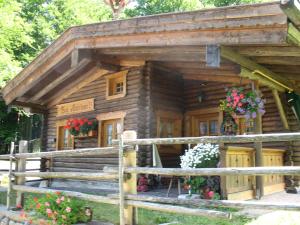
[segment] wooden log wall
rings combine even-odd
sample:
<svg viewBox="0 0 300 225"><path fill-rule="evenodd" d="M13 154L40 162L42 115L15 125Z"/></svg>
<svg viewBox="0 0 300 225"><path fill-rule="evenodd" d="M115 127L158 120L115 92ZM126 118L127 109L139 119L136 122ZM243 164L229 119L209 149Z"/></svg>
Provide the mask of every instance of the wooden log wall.
<svg viewBox="0 0 300 225"><path fill-rule="evenodd" d="M65 119L77 117L86 117L94 120L98 114L119 111L125 111L126 115L124 121L124 129L129 130L138 130L140 137L144 137L147 133L147 129L143 129L146 125L144 120L142 119L147 111L146 104L145 86L146 78L143 77L143 67L130 68L127 77L127 95L123 98L111 100L106 100L106 81L104 76L100 78L82 88L77 92L65 99L61 104L91 98L95 98L95 110L91 112L81 113L81 114L57 117L57 111L56 107L51 108L46 116L46 130L47 141L44 147L49 151L55 151L56 126L56 122ZM117 155L112 154L107 156L100 157L96 156L59 158L55 158L52 163L52 171L69 171L92 172L102 170L105 165L117 165L118 163ZM75 148L92 148L98 146L98 137L93 138L81 138L75 140ZM146 162L146 156L141 150L141 158L140 162Z"/></svg>
<svg viewBox="0 0 300 225"><path fill-rule="evenodd" d="M206 108L215 107L219 105L220 100L224 98L226 91L225 89L233 86L233 84L229 84L213 82L207 82L193 81L185 80L184 85L185 111ZM271 133L286 132L284 129L272 92L268 87L260 87L263 94L263 98L266 99L266 105L265 103L266 112L262 118L263 126L263 133ZM267 143L263 143L263 148L272 148L283 149L287 150L285 156L285 165L289 166L291 165L300 166L300 142L295 142L290 143L280 142ZM284 94L281 94L281 98L288 121L290 129L290 131L300 131L300 125L291 109L288 105L288 101L284 96ZM201 104L197 102L197 95L199 92L199 90L203 91L205 96L203 101ZM300 177L296 177L296 180L300 180ZM240 86L239 83L235 85ZM245 146L250 146L248 145L242 145Z"/></svg>

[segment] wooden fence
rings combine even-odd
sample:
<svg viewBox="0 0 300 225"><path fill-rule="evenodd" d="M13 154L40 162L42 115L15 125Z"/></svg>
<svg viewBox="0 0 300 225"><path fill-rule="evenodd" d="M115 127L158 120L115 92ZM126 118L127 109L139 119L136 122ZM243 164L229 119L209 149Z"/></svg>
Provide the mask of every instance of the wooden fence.
<svg viewBox="0 0 300 225"><path fill-rule="evenodd" d="M137 208L142 208L172 213L177 213L189 215L216 217L226 218L231 219L231 213L202 208L208 206L221 206L242 208L244 207L292 210L300 210L300 204L271 203L221 200L205 200L201 199L187 200L164 197L137 195L137 174L149 174L183 176L211 176L215 175L224 176L228 176L247 175L252 176L275 175L300 175L300 167L248 167L191 169L169 168L155 168L137 167L136 160L138 146L142 145L163 144L188 144L209 143L238 143L284 141L300 141L300 133L270 134L231 136L176 138L137 139L135 132L131 131L127 131L122 134L120 140L114 142L113 147L46 152L30 153L22 153L22 145L19 153L14 153L14 146L12 143L10 155L0 155L0 159L9 159L11 166L14 159L18 166L18 171L13 173L11 167L9 174L10 179L7 198L7 208L11 209L10 198L10 194L12 190L17 191L17 204L23 204L23 192L44 194L58 191L52 189L31 187L24 185L25 177L58 178L85 180L119 180L119 195L100 196L70 191L64 191L64 195L90 201L118 205L120 210L120 225L130 225L138 223L136 219ZM43 158L66 157L86 155L97 155L104 156L113 153L119 153L119 168L106 168L100 173L64 172L26 172L24 166L27 159L39 157ZM186 207L186 205L197 207L196 208ZM12 181L13 176L15 181Z"/></svg>

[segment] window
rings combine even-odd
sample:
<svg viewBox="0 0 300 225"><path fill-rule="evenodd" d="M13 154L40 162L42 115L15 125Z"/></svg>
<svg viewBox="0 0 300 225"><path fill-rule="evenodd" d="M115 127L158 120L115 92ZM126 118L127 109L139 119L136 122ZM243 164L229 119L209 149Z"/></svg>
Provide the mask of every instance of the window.
<svg viewBox="0 0 300 225"><path fill-rule="evenodd" d="M112 144L112 140L117 139L118 139L120 134L121 134L122 130L121 124L121 120L119 119L116 119L112 120L102 121L102 138L101 143L103 148L104 147L111 146Z"/></svg>
<svg viewBox="0 0 300 225"><path fill-rule="evenodd" d="M97 114L97 119L99 122L99 133L100 133L98 141L99 146L104 147L111 146L112 144L112 140L117 139L118 139L121 134L123 131L123 127L124 119L126 115L126 112L122 111L114 111L116 112L102 113L98 115Z"/></svg>
<svg viewBox="0 0 300 225"><path fill-rule="evenodd" d="M57 130L56 145L56 149L59 150L73 149L74 147L74 140L72 136L69 132L69 131L64 128L66 121L59 121L57 124Z"/></svg>
<svg viewBox="0 0 300 225"><path fill-rule="evenodd" d="M219 110L218 108L210 108L206 109L202 109L193 111L186 112L186 121L190 121L186 124L187 133L188 131L187 135L198 136L215 136L219 135L220 131L220 122L218 122L223 120L219 117L222 115Z"/></svg>
<svg viewBox="0 0 300 225"><path fill-rule="evenodd" d="M182 117L180 113L171 112L163 111L159 111L156 113L157 117L157 136L160 137L164 138L179 137L183 134L181 134L182 128Z"/></svg>
<svg viewBox="0 0 300 225"><path fill-rule="evenodd" d="M123 71L118 73L110 75L106 77L106 99L108 100L123 97L126 95L126 75L128 71Z"/></svg>

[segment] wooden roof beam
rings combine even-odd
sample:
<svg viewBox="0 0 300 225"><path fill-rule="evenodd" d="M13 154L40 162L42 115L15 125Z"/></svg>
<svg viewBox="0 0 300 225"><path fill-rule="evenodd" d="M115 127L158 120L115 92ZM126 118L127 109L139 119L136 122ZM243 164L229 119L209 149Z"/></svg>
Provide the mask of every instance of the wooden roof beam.
<svg viewBox="0 0 300 225"><path fill-rule="evenodd" d="M255 73L251 73L253 72L245 68L242 68L241 71L240 76L246 78L251 79L249 80L254 80L259 81L259 83L268 87L271 89L274 89L281 92L283 92L286 90L281 86L280 86L265 78Z"/></svg>
<svg viewBox="0 0 300 225"><path fill-rule="evenodd" d="M288 27L287 42L293 45L298 46L300 47L300 32L298 28L296 27L291 23L290 24L289 22ZM300 12L299 13L300 15Z"/></svg>
<svg viewBox="0 0 300 225"><path fill-rule="evenodd" d="M288 17L291 21L291 22L297 26L300 26L300 4L299 0L281 0L281 2L280 6L283 11Z"/></svg>
<svg viewBox="0 0 300 225"><path fill-rule="evenodd" d="M118 71L104 69L100 66L102 65L96 65L98 66L94 67L86 73L81 76L77 79L65 87L65 89L59 91L49 99L46 103L47 107L49 108L56 105L61 102L61 101L77 91L88 84L101 77L107 74L113 73Z"/></svg>
<svg viewBox="0 0 300 225"><path fill-rule="evenodd" d="M71 68L64 73L55 80L42 89L29 99L28 100L29 102L33 102L37 101L60 84L69 78L75 73L76 73L86 66L91 62L91 59L84 59L75 64L73 60L72 61Z"/></svg>
<svg viewBox="0 0 300 225"><path fill-rule="evenodd" d="M38 104L32 103L28 103L17 100L14 101L9 105L13 105L26 108L30 108L30 111L33 113L45 114L47 109L45 106Z"/></svg>
<svg viewBox="0 0 300 225"><path fill-rule="evenodd" d="M293 83L268 69L265 67L246 57L233 50L229 47L221 46L221 55L222 57L240 65L244 68L245 68L252 72L256 71L256 75L261 74L260 79L266 79L273 82L275 81L276 85L282 84L287 87L291 89L295 89ZM284 89L280 88L281 92Z"/></svg>
<svg viewBox="0 0 300 225"><path fill-rule="evenodd" d="M249 84L250 82L247 78L245 79L240 78L242 77L234 76L216 76L200 75L188 74L184 74L182 75L184 80L188 80L203 81L215 82L226 83L244 84Z"/></svg>

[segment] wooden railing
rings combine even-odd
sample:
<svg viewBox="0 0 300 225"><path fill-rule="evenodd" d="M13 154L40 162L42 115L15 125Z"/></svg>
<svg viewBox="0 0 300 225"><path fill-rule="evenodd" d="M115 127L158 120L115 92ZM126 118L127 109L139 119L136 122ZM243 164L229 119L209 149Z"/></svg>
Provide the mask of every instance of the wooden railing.
<svg viewBox="0 0 300 225"><path fill-rule="evenodd" d="M18 165L18 171L13 173L10 167L10 179L8 191L7 206L11 210L10 198L10 194L13 189L17 192L17 204L23 204L23 198L22 193L26 192L43 194L47 193L56 192L57 190L24 186L25 177L57 178L87 180L95 180L110 179L119 181L119 195L100 196L70 191L63 191L66 196L74 197L89 201L118 205L120 212L120 225L135 224L136 208L142 208L172 213L177 213L191 215L227 218L231 218L231 213L216 210L185 207L186 205L198 207L215 206L237 207L240 208L246 207L270 209L300 210L300 204L272 203L219 200L205 200L201 199L187 200L153 196L137 195L137 174L152 174L165 175L188 176L208 176L217 175L221 176L244 175L258 176L274 174L279 175L300 175L300 167L259 167L225 168L186 169L174 168L155 168L137 167L137 158L138 146L143 145L162 144L166 145L177 144L217 143L238 143L284 141L291 141L300 140L300 133L270 134L233 136L202 137L196 138L172 138L136 139L136 133L132 131L125 131L119 140L114 141L114 147L47 152L35 153L22 153L14 154L14 147L12 144L11 155L1 155L0 159L10 159L11 165L14 159ZM76 156L97 155L103 156L113 153L119 153L119 168L105 168L102 173L56 172L25 172L23 166L26 159L38 157L47 158ZM15 183L11 183L14 176Z"/></svg>

